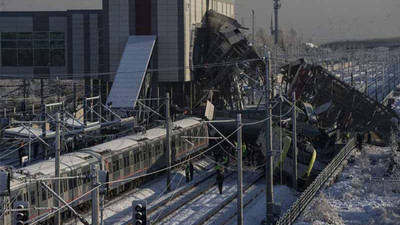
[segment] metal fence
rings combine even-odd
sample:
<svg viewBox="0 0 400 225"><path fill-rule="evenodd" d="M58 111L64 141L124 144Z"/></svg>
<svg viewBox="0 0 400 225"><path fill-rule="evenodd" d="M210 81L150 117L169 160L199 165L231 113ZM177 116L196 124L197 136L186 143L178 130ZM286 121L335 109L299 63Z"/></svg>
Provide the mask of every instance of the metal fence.
<svg viewBox="0 0 400 225"><path fill-rule="evenodd" d="M296 201L291 207L280 219L276 224L279 225L288 225L294 223L297 218L307 206L311 201L315 195L318 191L333 174L337 171L344 160L348 158L349 155L355 147L355 142L352 138L341 150L335 157L324 169L317 177L307 188Z"/></svg>

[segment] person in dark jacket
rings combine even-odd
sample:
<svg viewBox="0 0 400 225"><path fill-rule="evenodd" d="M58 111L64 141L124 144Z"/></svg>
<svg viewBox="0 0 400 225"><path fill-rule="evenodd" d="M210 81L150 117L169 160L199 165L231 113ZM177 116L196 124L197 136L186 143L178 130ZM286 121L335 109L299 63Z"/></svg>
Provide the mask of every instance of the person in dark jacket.
<svg viewBox="0 0 400 225"><path fill-rule="evenodd" d="M191 165L187 164L185 170L186 182L187 184L190 180L190 166Z"/></svg>
<svg viewBox="0 0 400 225"><path fill-rule="evenodd" d="M219 170L218 169L217 174L216 180L220 194L222 194L223 184L224 179L224 175L222 171L223 170Z"/></svg>
<svg viewBox="0 0 400 225"><path fill-rule="evenodd" d="M193 179L194 171L194 167L192 162L190 161L189 163L190 181L194 180Z"/></svg>

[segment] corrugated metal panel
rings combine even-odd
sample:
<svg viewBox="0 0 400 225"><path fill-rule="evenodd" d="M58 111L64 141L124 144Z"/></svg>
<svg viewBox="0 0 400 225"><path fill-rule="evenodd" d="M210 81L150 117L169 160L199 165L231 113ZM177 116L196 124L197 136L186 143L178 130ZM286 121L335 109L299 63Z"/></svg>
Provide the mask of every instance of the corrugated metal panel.
<svg viewBox="0 0 400 225"><path fill-rule="evenodd" d="M112 102L112 108L133 108L139 95L144 78L154 46L156 38L156 36L129 36L128 40L125 47L111 90L107 100L108 103Z"/></svg>

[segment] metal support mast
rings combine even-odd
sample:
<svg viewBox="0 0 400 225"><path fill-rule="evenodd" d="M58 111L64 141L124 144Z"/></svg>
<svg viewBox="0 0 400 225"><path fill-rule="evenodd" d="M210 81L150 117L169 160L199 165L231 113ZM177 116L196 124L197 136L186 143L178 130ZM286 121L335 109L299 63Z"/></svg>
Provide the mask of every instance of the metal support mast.
<svg viewBox="0 0 400 225"><path fill-rule="evenodd" d="M266 225L273 225L273 210L274 206L273 189L273 162L272 139L272 110L270 102L271 98L271 89L270 62L270 53L268 52L266 56L266 84L265 88L266 110L266 156L266 214Z"/></svg>
<svg viewBox="0 0 400 225"><path fill-rule="evenodd" d="M237 149L238 167L238 171L237 190L238 194L237 197L237 224L239 225L243 225L243 182L242 161L242 121L241 114L237 114L237 129L238 127L237 136Z"/></svg>
<svg viewBox="0 0 400 225"><path fill-rule="evenodd" d="M171 127L170 108L170 98L169 93L166 93L166 137L166 152L167 160L166 158L167 164L166 162L167 168L167 191L171 191Z"/></svg>
<svg viewBox="0 0 400 225"><path fill-rule="evenodd" d="M293 150L292 152L293 164L292 179L293 189L296 190L297 190L297 133L296 114L296 96L295 92L293 92L292 97L293 106L292 127L292 136L293 134L292 141L293 145L292 146Z"/></svg>
<svg viewBox="0 0 400 225"><path fill-rule="evenodd" d="M93 189L91 193L92 203L92 225L99 225L99 188L96 187L100 184L98 184L98 174L97 165L93 164L91 166L91 184Z"/></svg>
<svg viewBox="0 0 400 225"><path fill-rule="evenodd" d="M280 0L274 0L274 8L275 22L274 20L275 24L274 35L275 44L278 44L278 35L279 31L278 18L278 11L281 7L281 3Z"/></svg>
<svg viewBox="0 0 400 225"><path fill-rule="evenodd" d="M254 37L255 33L255 12L252 8L251 12L252 10L252 42L251 42L254 47L255 45L254 39L255 35Z"/></svg>
<svg viewBox="0 0 400 225"><path fill-rule="evenodd" d="M55 177L58 178L60 177L60 150L61 145L60 134L60 115L58 112L56 115L56 138L55 142L56 146L55 149ZM55 225L60 225L61 223L61 210L56 210L54 222L55 220ZM55 183L55 191L57 195L60 195L60 180L56 178ZM55 197L54 200L54 206L58 209L60 206L59 202Z"/></svg>

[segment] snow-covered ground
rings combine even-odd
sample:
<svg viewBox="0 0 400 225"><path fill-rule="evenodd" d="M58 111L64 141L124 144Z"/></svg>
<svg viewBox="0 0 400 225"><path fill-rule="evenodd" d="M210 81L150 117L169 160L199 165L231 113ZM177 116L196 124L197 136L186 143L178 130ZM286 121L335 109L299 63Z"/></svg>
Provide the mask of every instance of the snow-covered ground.
<svg viewBox="0 0 400 225"><path fill-rule="evenodd" d="M391 225L400 224L400 152L396 152L389 148L370 146L366 146L361 152L359 151L349 159L349 163L337 180L332 186L321 191L298 219L296 225L321 224L383 224Z"/></svg>

